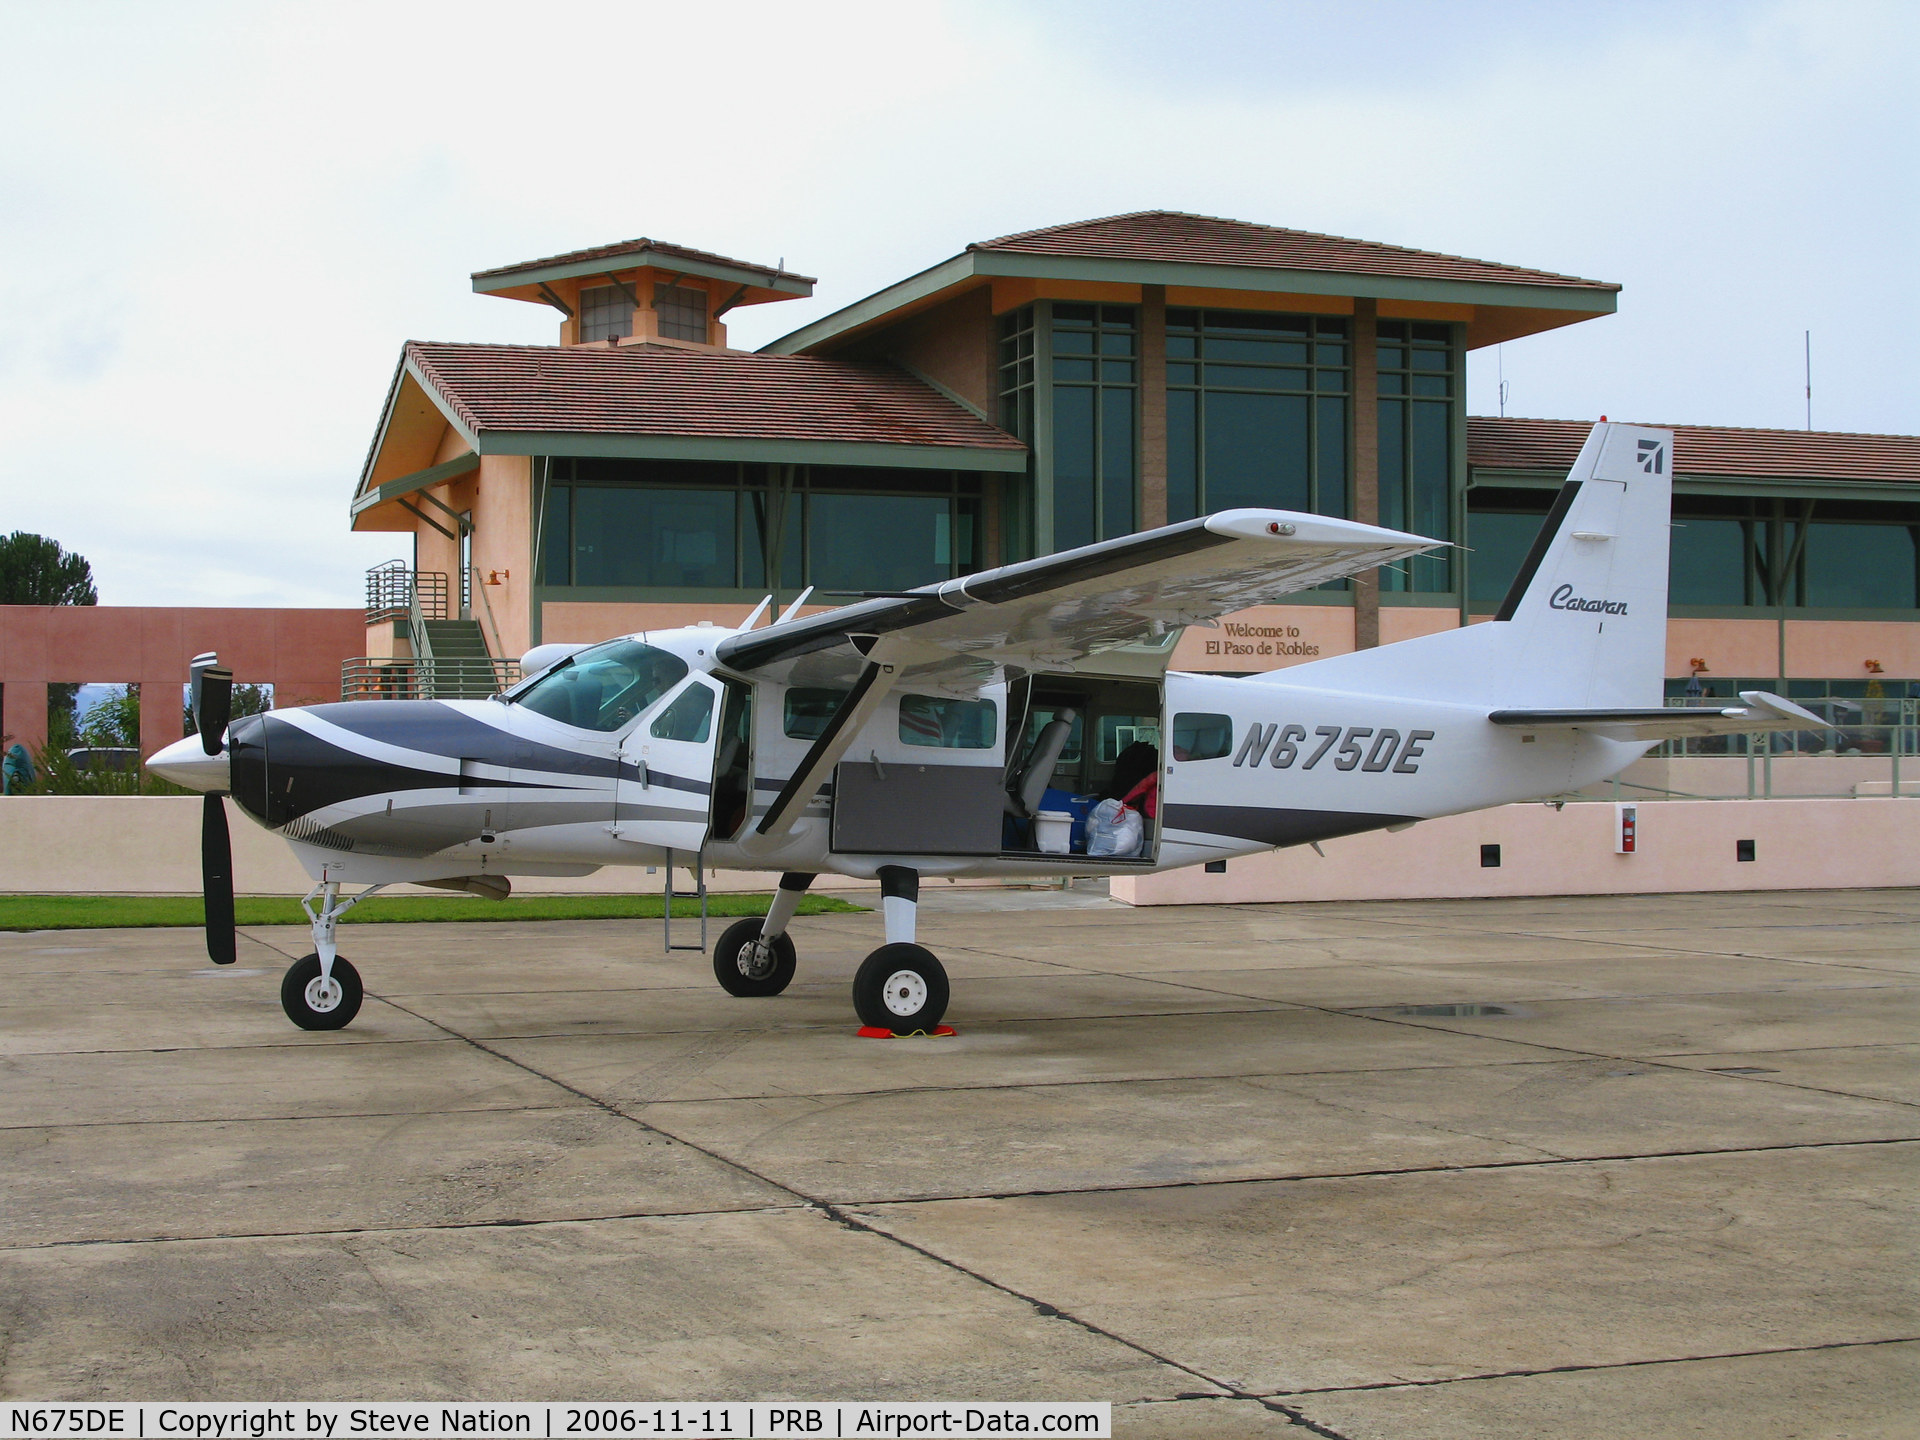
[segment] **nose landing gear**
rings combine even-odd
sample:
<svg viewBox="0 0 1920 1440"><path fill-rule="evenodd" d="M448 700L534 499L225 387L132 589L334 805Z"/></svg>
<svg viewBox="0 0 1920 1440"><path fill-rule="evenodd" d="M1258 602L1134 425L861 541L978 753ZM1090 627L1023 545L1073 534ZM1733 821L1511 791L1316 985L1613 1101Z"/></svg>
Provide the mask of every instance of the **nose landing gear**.
<svg viewBox="0 0 1920 1440"><path fill-rule="evenodd" d="M719 984L730 994L741 998L774 996L784 992L795 974L797 960L795 946L786 931L800 901L814 878L812 874L784 873L766 917L743 919L725 930L713 952L714 973Z"/></svg>
<svg viewBox="0 0 1920 1440"><path fill-rule="evenodd" d="M281 990L282 1008L293 1023L305 1030L334 1030L344 1028L356 1016L363 1000L363 988L355 967L338 954L335 944L335 929L341 914L386 886L374 884L353 897L341 899L339 882L329 881L315 887L300 903L310 919L315 952L295 962L284 975ZM321 900L317 913L313 905L316 896Z"/></svg>

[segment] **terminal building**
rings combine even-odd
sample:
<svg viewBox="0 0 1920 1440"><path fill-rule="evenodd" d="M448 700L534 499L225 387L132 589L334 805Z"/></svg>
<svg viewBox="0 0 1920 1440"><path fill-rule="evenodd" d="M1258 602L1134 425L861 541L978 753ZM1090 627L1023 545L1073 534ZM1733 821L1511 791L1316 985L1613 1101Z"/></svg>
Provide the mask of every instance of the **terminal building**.
<svg viewBox="0 0 1920 1440"><path fill-rule="evenodd" d="M824 607L863 591L904 589L1238 505L1272 506L1349 517L1455 542L1458 547L1184 633L1173 666L1221 673L1268 669L1459 625L1493 614L1591 420L1469 417L1464 382L1472 351L1614 313L1620 286L1547 271L1192 214L1146 211L989 239L752 352L729 348L725 319L736 308L810 296L811 277L644 238L477 272L474 291L552 308L560 332L553 346L409 342L403 349L350 510L355 530L394 532L403 557L369 574L367 654L346 666L348 695L489 693L536 643L590 640L706 619L735 624L766 594ZM1910 701L1920 695L1920 438L1677 425L1668 674L1671 694L1728 694L1757 684L1802 699Z"/></svg>

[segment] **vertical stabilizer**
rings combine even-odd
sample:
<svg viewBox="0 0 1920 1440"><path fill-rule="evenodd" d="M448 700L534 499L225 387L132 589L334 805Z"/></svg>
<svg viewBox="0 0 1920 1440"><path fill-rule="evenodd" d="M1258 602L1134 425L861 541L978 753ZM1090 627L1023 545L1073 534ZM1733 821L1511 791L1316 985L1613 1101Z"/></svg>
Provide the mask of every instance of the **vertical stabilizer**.
<svg viewBox="0 0 1920 1440"><path fill-rule="evenodd" d="M1277 671L1261 678L1276 683L1405 695L1476 704L1576 708L1659 705L1663 688L1671 512L1672 431L1602 422L1592 429L1494 621Z"/></svg>

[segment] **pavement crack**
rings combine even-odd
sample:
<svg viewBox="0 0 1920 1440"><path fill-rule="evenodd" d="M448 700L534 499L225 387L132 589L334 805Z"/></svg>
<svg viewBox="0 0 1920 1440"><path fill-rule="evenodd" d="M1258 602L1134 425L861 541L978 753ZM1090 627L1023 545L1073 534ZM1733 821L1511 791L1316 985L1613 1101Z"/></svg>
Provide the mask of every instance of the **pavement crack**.
<svg viewBox="0 0 1920 1440"><path fill-rule="evenodd" d="M1920 1343L1920 1335L1907 1335L1863 1340L1840 1341L1749 1350L1678 1355L1609 1362L1601 1362L1481 1372L1422 1380L1393 1380L1341 1386L1305 1387L1266 1392L1261 1398L1348 1394L1388 1390L1433 1388L1472 1382L1630 1369L1667 1365L1816 1353Z"/></svg>

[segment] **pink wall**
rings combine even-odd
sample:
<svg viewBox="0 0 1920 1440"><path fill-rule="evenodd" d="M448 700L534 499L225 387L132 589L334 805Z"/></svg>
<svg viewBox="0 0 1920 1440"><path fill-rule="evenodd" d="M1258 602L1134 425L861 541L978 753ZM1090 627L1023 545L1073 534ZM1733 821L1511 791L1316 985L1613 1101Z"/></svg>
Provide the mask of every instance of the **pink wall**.
<svg viewBox="0 0 1920 1440"><path fill-rule="evenodd" d="M213 649L240 683L271 683L279 706L339 700L341 662L364 652L364 612L359 609L277 609L38 606L0 606L0 727L33 749L44 742L48 683L138 683L144 686L141 749L144 756L181 737L177 701L192 655Z"/></svg>
<svg viewBox="0 0 1920 1440"><path fill-rule="evenodd" d="M1610 803L1520 804L1427 821L1399 833L1376 832L1323 842L1324 857L1304 846L1230 860L1225 874L1206 874L1200 867L1111 882L1114 896L1135 905L1453 898L1524 895L1605 894L1920 886L1920 803L1907 799L1810 799L1759 801L1662 801L1638 806L1638 850L1630 855L1614 854L1615 807ZM1500 868L1481 867L1480 846L1501 845ZM1736 840L1756 841L1755 861L1737 861Z"/></svg>

